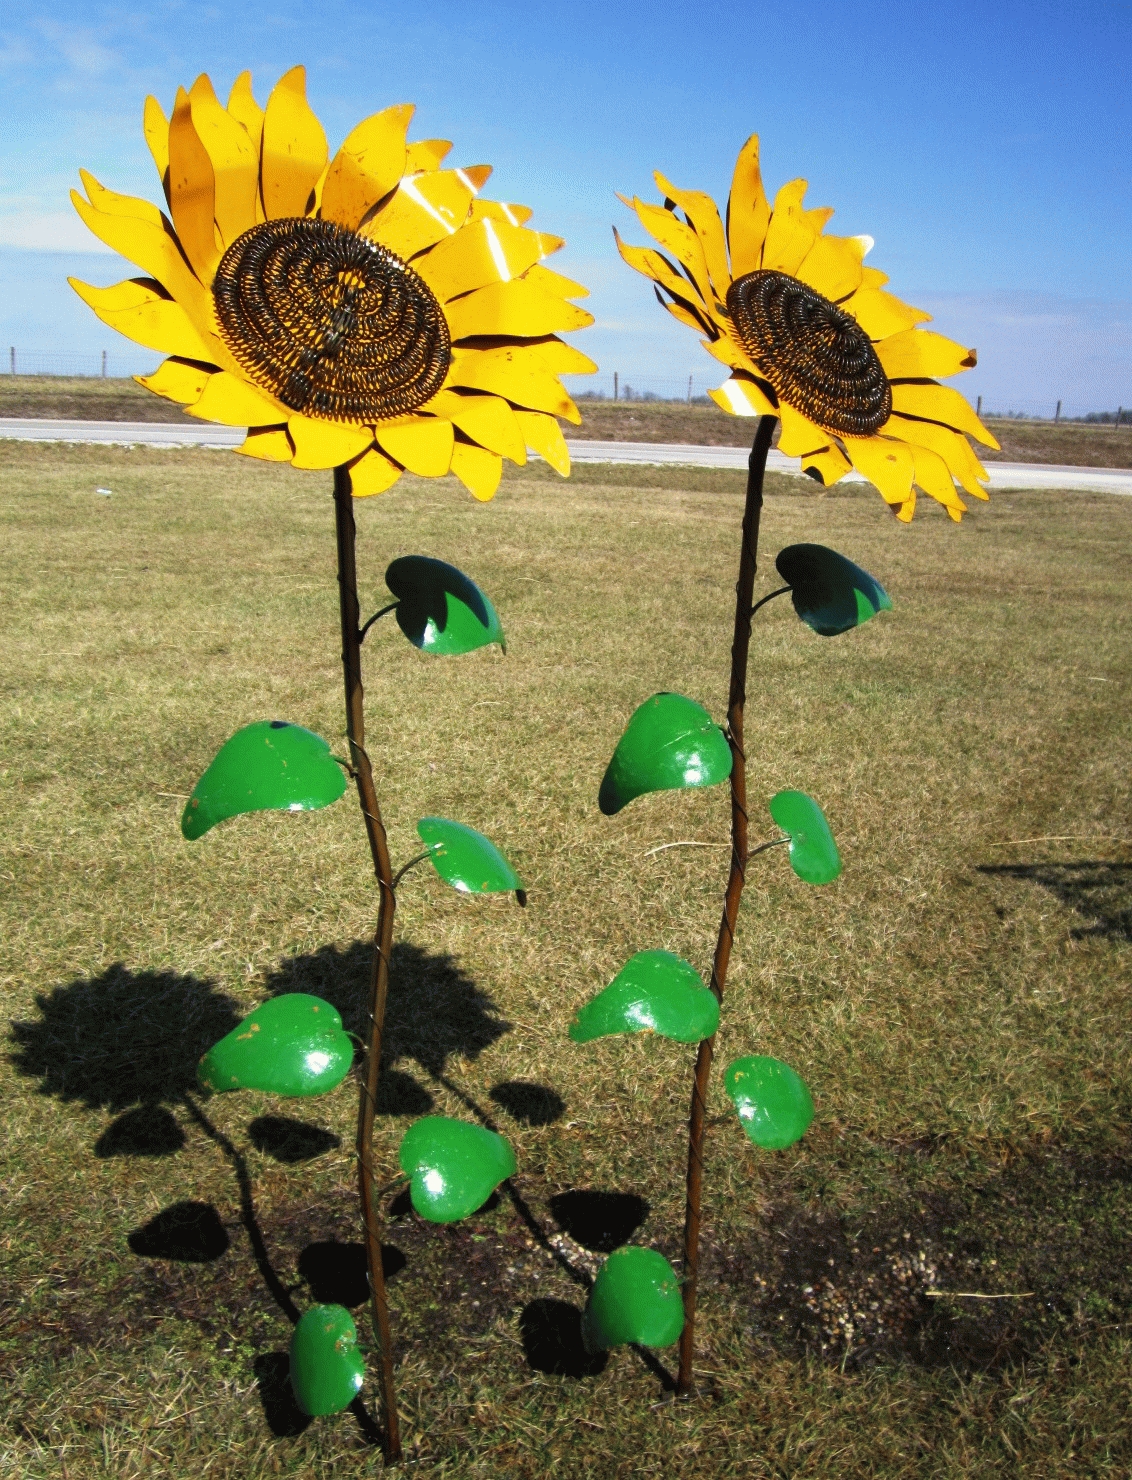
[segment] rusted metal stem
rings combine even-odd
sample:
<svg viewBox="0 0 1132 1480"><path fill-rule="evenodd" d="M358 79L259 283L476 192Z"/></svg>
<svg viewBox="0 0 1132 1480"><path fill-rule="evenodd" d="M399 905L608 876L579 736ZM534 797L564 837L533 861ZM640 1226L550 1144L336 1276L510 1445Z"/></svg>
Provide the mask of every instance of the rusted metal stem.
<svg viewBox="0 0 1132 1480"><path fill-rule="evenodd" d="M390 1326L382 1261L381 1231L373 1159L373 1130L380 1068L395 908L395 897L391 861L365 741L361 653L355 549L355 525L348 468L339 466L333 473L347 730L352 765L380 894L379 912L374 942L368 1033L361 1083L356 1150L373 1322L379 1353L386 1464L396 1463L401 1457Z"/></svg>
<svg viewBox="0 0 1132 1480"><path fill-rule="evenodd" d="M736 599L727 728L731 752L732 856L710 985L717 999L722 1003L749 853L745 758L743 730L752 603L766 459L777 417L761 417L750 456ZM699 1043L689 1119L683 1276L684 1327L681 1338L677 1393L684 1396L692 1391L698 1272L706 1098L714 1051L714 1036Z"/></svg>

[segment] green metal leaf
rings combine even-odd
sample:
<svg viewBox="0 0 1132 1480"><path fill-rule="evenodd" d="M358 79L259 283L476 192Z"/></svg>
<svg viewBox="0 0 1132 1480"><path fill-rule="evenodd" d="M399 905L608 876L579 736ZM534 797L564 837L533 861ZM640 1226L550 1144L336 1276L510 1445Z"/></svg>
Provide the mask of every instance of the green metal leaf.
<svg viewBox="0 0 1132 1480"><path fill-rule="evenodd" d="M819 805L807 795L798 791L786 790L776 794L769 802L770 815L781 829L790 836L789 856L792 868L799 878L814 885L826 884L838 878L842 868L841 858L827 821Z"/></svg>
<svg viewBox="0 0 1132 1480"><path fill-rule="evenodd" d="M514 891L522 896L521 881L509 862L488 838L473 829L462 824L438 817L426 817L419 820L417 830L421 839L431 850L431 860L439 876L461 892L485 892Z"/></svg>
<svg viewBox="0 0 1132 1480"><path fill-rule="evenodd" d="M734 1060L727 1068L724 1080L725 1090L734 1103L746 1134L753 1143L765 1149L784 1149L800 1139L813 1120L814 1107L811 1095L803 1080L785 1063L769 1056L750 1056Z"/></svg>
<svg viewBox="0 0 1132 1480"><path fill-rule="evenodd" d="M290 1380L299 1407L310 1416L333 1414L347 1408L362 1389L366 1363L357 1348L357 1330L349 1311L340 1304L319 1304L303 1313L294 1330L290 1348Z"/></svg>
<svg viewBox="0 0 1132 1480"><path fill-rule="evenodd" d="M719 1023L719 1004L690 963L664 950L646 950L633 955L610 984L577 1012L569 1027L569 1037L579 1044L607 1035L650 1031L683 1043L698 1042L714 1034Z"/></svg>
<svg viewBox="0 0 1132 1480"><path fill-rule="evenodd" d="M781 577L792 587L792 599L797 615L821 636L837 635L861 624L882 611L892 610L892 602L882 586L863 569L831 549L817 544L796 544L782 550L775 562Z"/></svg>
<svg viewBox="0 0 1132 1480"><path fill-rule="evenodd" d="M599 793L599 807L605 815L614 815L633 799L648 792L714 785L730 777L733 758L725 735L702 706L679 694L661 692L648 699L634 712L618 744L604 776Z"/></svg>
<svg viewBox="0 0 1132 1480"><path fill-rule="evenodd" d="M582 1333L586 1349L591 1353L628 1343L653 1347L665 1347L676 1341L683 1330L684 1316L680 1286L671 1265L656 1251L638 1247L623 1247L611 1253L597 1275L582 1316Z"/></svg>
<svg viewBox="0 0 1132 1480"><path fill-rule="evenodd" d="M516 1172L516 1158L506 1138L481 1126L444 1117L427 1116L413 1124L402 1139L399 1155L401 1168L411 1179L410 1193L413 1206L422 1217L437 1224L460 1220L479 1209L499 1184Z"/></svg>
<svg viewBox="0 0 1132 1480"><path fill-rule="evenodd" d="M398 599L395 615L401 630L416 647L430 654L445 655L463 654L495 642L506 652L504 633L495 609L480 588L458 569L440 560L422 556L405 556L394 560L387 569L385 579L388 587Z"/></svg>
<svg viewBox="0 0 1132 1480"><path fill-rule="evenodd" d="M353 1059L353 1043L343 1030L341 1017L330 1003L305 993L289 993L266 1001L202 1056L196 1073L201 1086L216 1093L250 1088L291 1097L307 1097L326 1093L336 1088L350 1070Z"/></svg>
<svg viewBox="0 0 1132 1480"><path fill-rule="evenodd" d="M295 812L319 809L337 801L346 789L346 778L340 765L332 758L327 742L309 730L285 721L258 721L237 731L222 747L196 785L183 813L180 827L185 838L192 841L226 818L261 810L275 809Z"/></svg>

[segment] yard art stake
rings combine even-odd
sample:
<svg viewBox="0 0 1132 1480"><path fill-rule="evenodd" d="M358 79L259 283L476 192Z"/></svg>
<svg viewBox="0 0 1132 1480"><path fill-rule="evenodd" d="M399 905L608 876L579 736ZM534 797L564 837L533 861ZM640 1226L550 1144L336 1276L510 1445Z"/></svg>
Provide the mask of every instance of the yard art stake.
<svg viewBox="0 0 1132 1480"><path fill-rule="evenodd" d="M488 597L460 570L426 556L401 557L385 573L395 601L362 624L358 600L353 499L389 490L404 471L431 478L453 473L477 500L493 498L505 458L523 465L529 447L565 477L570 461L557 418L581 420L558 375L593 372L595 364L556 336L593 322L573 301L587 290L542 264L563 240L528 228L529 208L479 198L489 166L441 167L452 145L440 140L406 141L413 106L397 104L360 122L331 158L325 134L307 99L302 66L281 77L261 110L245 71L221 105L206 74L177 94L171 119L152 96L145 101L144 132L162 183L165 209L107 189L85 171L73 205L94 234L145 274L108 288L71 284L104 323L167 357L142 384L203 420L248 428L240 454L333 474L349 773L356 784L380 895L357 1135L359 1184L389 1463L401 1454L371 1146L398 881L413 864L430 857L440 876L464 892L512 891L525 903L521 882L499 850L475 830L447 819L425 818L418 827L427 850L394 874L365 741L361 646L376 618L392 610L404 635L425 654L460 654L505 638ZM186 838L198 838L225 818L265 808L300 811L332 804L346 784L325 742L298 726L274 719L245 726L225 744L194 790L181 825ZM297 993L260 1007L201 1061L201 1083L215 1090L255 1087L287 1095L323 1093L341 1080L349 1065L341 1022L329 1004ZM514 1154L501 1136L439 1117L410 1129L401 1156L421 1212L443 1221L468 1214L515 1169ZM360 1390L363 1373L352 1320L342 1307L316 1306L299 1320L291 1350L295 1395L310 1414L338 1411Z"/></svg>
<svg viewBox="0 0 1132 1480"><path fill-rule="evenodd" d="M729 414L758 418L750 459L737 585L726 731L731 767L705 757L711 718L692 701L658 694L633 716L600 787L599 806L608 815L648 791L730 780L732 857L709 989L721 1007L748 861L756 853L788 842L791 866L802 880L819 886L837 878L841 860L821 807L801 792L781 791L770 802L770 813L785 836L750 848L743 723L752 616L765 602L790 590L798 617L823 637L844 633L892 606L881 585L852 561L820 545L793 545L779 554L776 566L786 585L753 603L765 464L776 422L782 427L778 446L824 487L854 468L872 482L901 522L913 518L918 489L937 500L956 522L967 509L955 485L983 500L986 475L967 438L998 447L960 393L937 382L977 363L975 352L919 326L931 317L885 291L886 275L863 264L872 239L824 234L831 211L804 207L805 180L790 181L769 204L761 181L757 135L738 154L725 220L707 194L679 189L657 172L663 206L622 198L661 249L629 245L613 230L622 259L653 282L657 298L731 374L710 396ZM814 1114L809 1090L791 1068L774 1058L754 1055L731 1063L724 1082L748 1137L762 1148L783 1148L801 1137ZM689 1122L679 1393L692 1389L706 1098L714 1050L714 1022L698 1044ZM626 972L578 1014L570 1034L577 1041L648 1026L677 1039L644 999L619 987ZM601 1323L591 1319L586 1331L612 1327L618 1285L603 1286Z"/></svg>

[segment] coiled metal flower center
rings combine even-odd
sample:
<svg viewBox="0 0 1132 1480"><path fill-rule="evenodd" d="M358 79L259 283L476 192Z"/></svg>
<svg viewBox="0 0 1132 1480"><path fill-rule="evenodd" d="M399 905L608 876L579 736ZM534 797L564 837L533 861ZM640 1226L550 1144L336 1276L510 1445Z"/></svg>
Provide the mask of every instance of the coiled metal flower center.
<svg viewBox="0 0 1132 1480"><path fill-rule="evenodd" d="M438 300L423 279L393 252L332 222L299 218L270 220L245 231L224 253L212 287L223 340L250 379L295 411L325 420L368 424L412 412L440 390L452 360L448 326Z"/></svg>
<svg viewBox="0 0 1132 1480"><path fill-rule="evenodd" d="M744 345L780 399L826 431L843 436L871 436L887 421L892 409L891 388L871 342L855 320L814 289L786 273L761 269L734 280L727 292L727 308Z"/></svg>

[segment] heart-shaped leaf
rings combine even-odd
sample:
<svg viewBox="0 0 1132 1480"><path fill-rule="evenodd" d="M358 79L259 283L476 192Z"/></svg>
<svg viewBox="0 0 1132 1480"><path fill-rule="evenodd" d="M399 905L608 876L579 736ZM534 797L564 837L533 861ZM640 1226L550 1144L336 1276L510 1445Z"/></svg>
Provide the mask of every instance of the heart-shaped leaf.
<svg viewBox="0 0 1132 1480"><path fill-rule="evenodd" d="M340 765L332 758L328 744L319 735L291 723L276 720L255 722L239 730L223 745L195 787L182 816L181 829L185 838L194 841L222 820L244 813L272 809L296 812L322 808L338 800L346 789L346 778Z"/></svg>
<svg viewBox="0 0 1132 1480"><path fill-rule="evenodd" d="M653 1347L665 1347L676 1341L683 1330L684 1316L680 1286L671 1265L657 1251L638 1247L623 1247L611 1253L596 1277L582 1316L583 1341L590 1353L628 1343Z"/></svg>
<svg viewBox="0 0 1132 1480"><path fill-rule="evenodd" d="M814 1118L814 1107L811 1095L803 1080L786 1063L769 1056L750 1056L734 1060L727 1068L724 1081L725 1090L734 1103L745 1132L753 1143L765 1149L784 1149L800 1139Z"/></svg>
<svg viewBox="0 0 1132 1480"><path fill-rule="evenodd" d="M863 569L831 549L817 544L796 544L782 550L775 562L781 577L792 587L792 601L798 616L821 636L837 635L863 623L883 610L892 610L892 602L882 586Z"/></svg>
<svg viewBox="0 0 1132 1480"><path fill-rule="evenodd" d="M465 825L438 817L426 817L419 820L417 830L421 839L431 850L430 858L439 876L460 892L484 892L515 891L524 900L521 881L507 859L486 836Z"/></svg>
<svg viewBox="0 0 1132 1480"><path fill-rule="evenodd" d="M341 1412L354 1400L364 1384L365 1362L357 1347L357 1330L349 1311L341 1305L319 1304L305 1311L294 1329L290 1349L290 1380L299 1407L311 1417Z"/></svg>
<svg viewBox="0 0 1132 1480"><path fill-rule="evenodd" d="M490 601L474 582L455 567L431 557L405 556L394 560L386 570L386 584L398 599L395 615L402 632L416 647L430 654L447 655L463 654L497 641L505 652L506 644L499 619Z"/></svg>
<svg viewBox="0 0 1132 1480"><path fill-rule="evenodd" d="M733 758L725 735L702 706L681 695L662 691L648 699L634 712L614 752L599 790L599 807L605 815L614 815L633 799L648 792L714 785L730 777Z"/></svg>
<svg viewBox="0 0 1132 1480"><path fill-rule="evenodd" d="M580 1044L606 1035L650 1031L683 1043L697 1042L714 1034L719 1023L719 1004L690 963L664 950L646 950L633 955L610 984L579 1010L569 1026L569 1037Z"/></svg>
<svg viewBox="0 0 1132 1480"><path fill-rule="evenodd" d="M789 856L792 868L798 877L811 884L820 885L832 882L840 875L842 867L840 855L822 809L811 797L798 791L786 790L776 794L769 803L770 814L779 827L790 836Z"/></svg>
<svg viewBox="0 0 1132 1480"><path fill-rule="evenodd" d="M430 1221L443 1224L460 1220L479 1209L499 1184L517 1171L514 1150L504 1137L477 1125L445 1117L427 1116L413 1124L402 1139L399 1155L401 1168L411 1179L411 1201L418 1214Z"/></svg>
<svg viewBox="0 0 1132 1480"><path fill-rule="evenodd" d="M353 1059L353 1043L343 1030L341 1016L327 1001L305 993L289 993L264 1002L201 1058L196 1074L202 1087L215 1092L250 1089L294 1097L307 1097L326 1093L336 1088L350 1070Z"/></svg>

